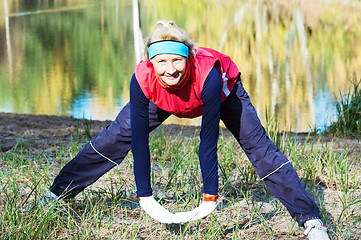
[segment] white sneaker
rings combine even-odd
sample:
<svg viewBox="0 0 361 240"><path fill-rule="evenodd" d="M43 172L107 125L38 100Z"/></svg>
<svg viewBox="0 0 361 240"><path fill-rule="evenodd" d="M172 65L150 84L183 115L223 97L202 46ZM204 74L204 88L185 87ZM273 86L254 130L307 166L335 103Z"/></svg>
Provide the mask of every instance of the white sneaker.
<svg viewBox="0 0 361 240"><path fill-rule="evenodd" d="M327 233L327 228L322 222L320 219L314 219L306 221L304 225L306 229L305 230L304 234L306 235L309 240L330 240L330 239Z"/></svg>
<svg viewBox="0 0 361 240"><path fill-rule="evenodd" d="M41 198L40 203L42 205L46 205L46 204L55 202L58 198L59 197L50 191L47 191L45 195Z"/></svg>
<svg viewBox="0 0 361 240"><path fill-rule="evenodd" d="M58 200L58 196L51 192L52 191L46 191L44 188L45 195L36 203L29 206L26 206L24 210L27 212L31 211L32 210L36 207L40 205L43 206L53 203Z"/></svg>

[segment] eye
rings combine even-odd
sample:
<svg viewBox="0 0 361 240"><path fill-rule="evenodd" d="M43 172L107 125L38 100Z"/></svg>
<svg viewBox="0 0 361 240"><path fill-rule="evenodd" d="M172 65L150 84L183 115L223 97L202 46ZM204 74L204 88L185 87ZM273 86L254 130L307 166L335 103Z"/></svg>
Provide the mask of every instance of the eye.
<svg viewBox="0 0 361 240"><path fill-rule="evenodd" d="M173 62L178 62L176 61L180 62L178 61L183 61L183 58L177 58L173 60L175 61Z"/></svg>

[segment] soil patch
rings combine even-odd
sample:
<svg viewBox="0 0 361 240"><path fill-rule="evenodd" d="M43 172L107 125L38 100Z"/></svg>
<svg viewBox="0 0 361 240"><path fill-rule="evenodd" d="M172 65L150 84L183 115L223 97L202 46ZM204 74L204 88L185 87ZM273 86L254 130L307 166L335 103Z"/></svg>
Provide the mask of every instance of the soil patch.
<svg viewBox="0 0 361 240"><path fill-rule="evenodd" d="M0 151L6 152L19 144L26 148L31 148L34 153L43 152L52 153L54 146L61 143L65 145L71 141L73 136L77 134L84 135L88 132L93 137L104 129L112 121L103 121L80 119L64 116L40 115L19 114L7 113L0 113ZM325 143L332 143L336 142L334 147L340 149L352 146L356 152L361 152L361 145L355 138L338 138L330 136L321 136L317 134L301 133L285 133L301 142L306 140L311 141L319 140ZM172 124L168 125L162 125L166 133L171 136L176 136L181 135L184 137L193 137L199 135L200 127L194 126L186 126ZM231 138L231 134L226 128L221 128L221 133L225 139Z"/></svg>

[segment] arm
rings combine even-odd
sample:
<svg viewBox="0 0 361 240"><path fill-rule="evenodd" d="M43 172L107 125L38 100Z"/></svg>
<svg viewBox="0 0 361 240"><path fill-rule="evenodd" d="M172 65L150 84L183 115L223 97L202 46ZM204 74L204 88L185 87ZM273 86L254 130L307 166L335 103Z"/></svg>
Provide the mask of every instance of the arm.
<svg viewBox="0 0 361 240"><path fill-rule="evenodd" d="M222 82L219 74L215 67L214 67L209 74L205 81L201 96L203 103L203 107L202 122L200 136L199 157L203 180L203 192L209 194L215 195L218 194L218 169L217 146L219 134L219 124L221 113L222 99L221 101Z"/></svg>
<svg viewBox="0 0 361 240"><path fill-rule="evenodd" d="M203 188L204 198L201 204L193 210L188 212L179 212L174 214L174 222L184 223L190 221L198 220L207 216L215 210L217 206L218 190L218 170L217 147L219 131L219 123L220 119L222 102L221 98L222 82L218 72L215 68L213 68L205 81L201 96L203 103L202 123L200 137L201 140L199 150L199 157L203 181Z"/></svg>
<svg viewBox="0 0 361 240"><path fill-rule="evenodd" d="M137 191L137 196L152 196L152 191L150 183L150 173L151 169L150 162L149 139L149 101L144 94L141 89L135 75L133 75L131 80L130 89L130 106L131 128L132 139L131 146L134 159L134 172Z"/></svg>
<svg viewBox="0 0 361 240"><path fill-rule="evenodd" d="M137 190L137 194L139 196L139 203L143 210L156 220L162 223L172 223L174 220L174 215L164 208L156 201L152 195L152 191L150 181L150 175L151 167L150 162L149 139L149 101L142 91L136 79L135 75L132 76L130 87L130 106L131 128L132 140L131 144L134 161L134 173Z"/></svg>

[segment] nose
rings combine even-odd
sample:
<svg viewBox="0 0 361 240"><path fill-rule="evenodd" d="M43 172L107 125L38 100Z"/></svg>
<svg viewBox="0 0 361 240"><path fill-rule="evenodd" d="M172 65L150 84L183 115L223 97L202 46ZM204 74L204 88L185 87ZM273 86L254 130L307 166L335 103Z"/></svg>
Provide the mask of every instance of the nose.
<svg viewBox="0 0 361 240"><path fill-rule="evenodd" d="M166 70L167 74L172 75L176 73L177 69L175 67L173 62L171 62L167 64L167 66Z"/></svg>

